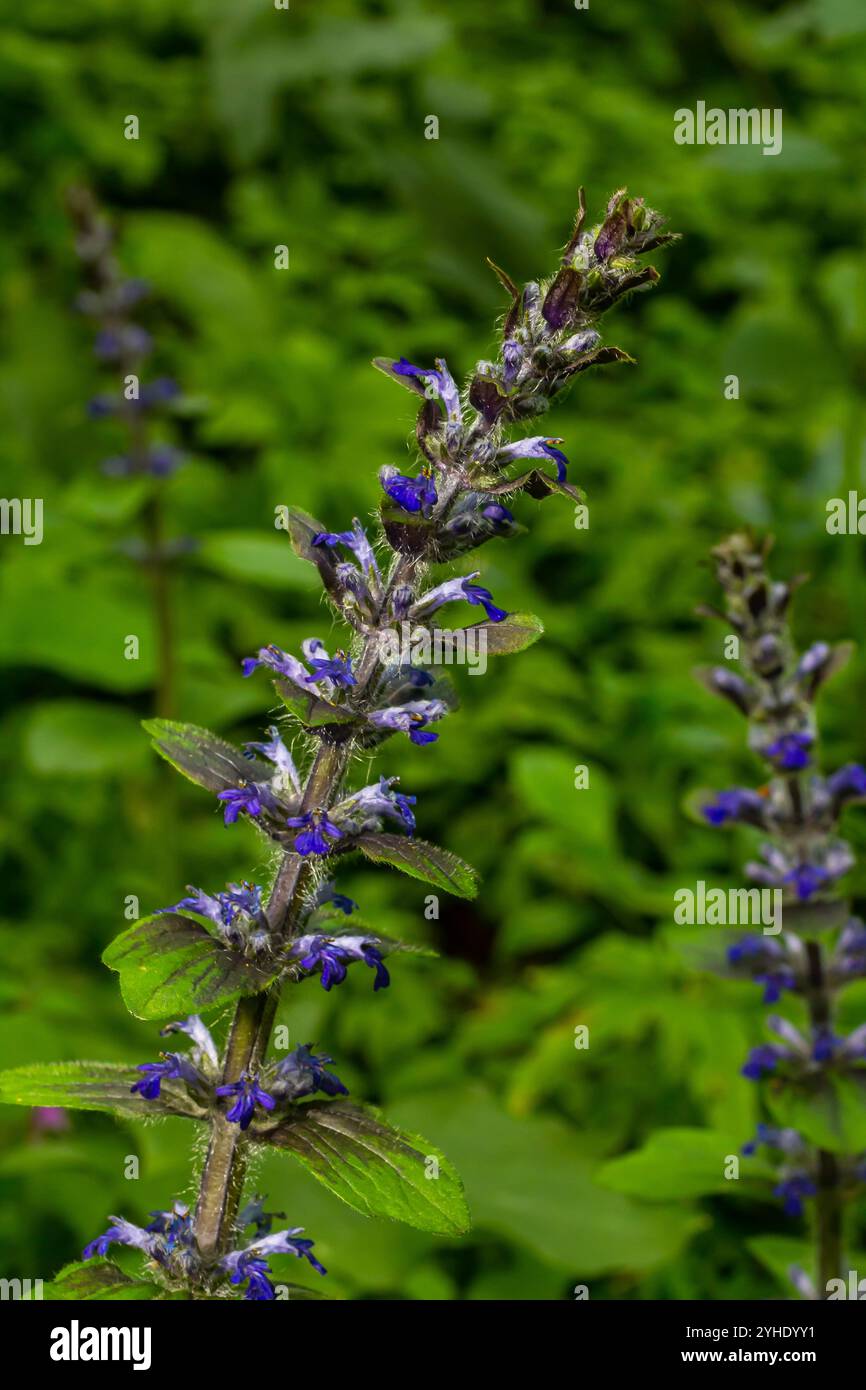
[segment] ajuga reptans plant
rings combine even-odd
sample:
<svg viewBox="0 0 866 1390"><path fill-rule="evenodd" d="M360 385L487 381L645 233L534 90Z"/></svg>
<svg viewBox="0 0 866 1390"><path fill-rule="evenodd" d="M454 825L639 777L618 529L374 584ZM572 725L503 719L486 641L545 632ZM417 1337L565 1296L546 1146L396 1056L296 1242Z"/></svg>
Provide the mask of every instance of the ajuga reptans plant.
<svg viewBox="0 0 866 1390"><path fill-rule="evenodd" d="M866 798L866 767L850 763L829 774L818 770L815 700L822 685L846 661L850 648L819 641L798 653L788 630L788 608L798 583L773 580L765 567L769 545L738 532L712 551L717 575L724 592L724 611L711 610L739 640L741 673L724 666L703 673L709 687L733 703L748 720L750 749L767 767L767 782L758 788L730 788L703 799L702 814L712 826L748 825L764 835L757 858L744 867L751 882L781 894L781 931L759 929L741 936L727 949L727 970L760 986L765 1004L783 1007L794 1019L775 1011L766 1020L772 1040L757 1044L744 1061L743 1076L761 1086L764 1118L742 1149L747 1161L773 1173L773 1191L792 1220L810 1219L816 1251L812 1271L794 1265L790 1273L796 1289L805 1298L827 1299L847 1285L844 1220L846 1207L866 1179L866 1024L843 1036L836 1022L840 994L851 983L866 977L866 930L836 886L854 863L850 847L838 832L839 819L847 804Z"/></svg>
<svg viewBox="0 0 866 1390"><path fill-rule="evenodd" d="M404 735L428 758L456 701L441 667L471 639L491 656L519 652L541 635L537 618L503 610L463 558L492 538L511 538L520 530L506 502L521 494L579 499L559 437L511 430L543 414L577 374L595 365L625 360L624 352L600 345L598 319L623 297L659 278L637 258L671 240L658 214L620 190L597 226L586 229L583 193L574 230L552 279L518 288L497 269L510 297L497 360L480 363L461 394L444 360L418 367L403 357L378 359L375 365L418 398L416 470L383 469L375 540L357 518L336 531L296 510L287 523L294 550L314 567L345 638L333 652L311 636L296 655L267 640L242 662L242 679L269 678L286 715L241 750L203 729L158 718L146 725L160 754L214 799L228 827L246 817L273 843L277 859L269 886L244 882L216 891L189 885L179 901L136 922L108 947L103 960L118 973L125 1003L138 1018L162 1021L173 1048L135 1068L89 1062L24 1068L3 1077L0 1097L19 1103L105 1110L127 1116L181 1115L205 1130L206 1151L189 1205L179 1200L141 1226L116 1215L56 1284L68 1297L89 1296L129 1278L143 1297L272 1299L271 1256L292 1255L325 1273L301 1227L276 1230L258 1194L242 1200L249 1159L266 1150L290 1154L330 1190L364 1214L398 1219L428 1231L455 1235L469 1225L460 1181L447 1159L426 1141L400 1132L347 1096L332 1058L305 1044L281 1053L270 1045L277 1007L288 986L337 988L356 964L369 970L374 993L391 984L386 958L410 948L379 936L334 882L345 856L356 853L460 897L476 892L474 871L453 854L416 836L416 799L385 770L360 788L357 775L393 736ZM231 1003L234 1012L222 1050L199 1015ZM147 1258L138 1275L125 1274L108 1257L116 1245L134 1247ZM482 612L471 628L445 629L439 618L467 603ZM427 578L430 564L455 561L464 571L439 583ZM435 647L437 667L415 655ZM410 636L408 656L395 633Z"/></svg>
<svg viewBox="0 0 866 1390"><path fill-rule="evenodd" d="M123 541L122 550L145 571L150 581L156 650L155 713L166 717L175 713L175 656L170 574L176 559L190 547L189 539L167 537L163 486L183 462L183 455L166 433L166 417L180 404L180 386L171 376L152 374L142 380L142 372L155 347L153 337L139 321L141 308L151 292L146 281L124 275L114 252L114 230L87 187L70 188L65 200L75 234L75 248L82 267L86 287L77 295L77 309L95 322L94 354L110 375L112 389L94 396L87 405L90 418L111 425L120 450L102 462L102 472L110 478L148 480L138 512L140 534Z"/></svg>

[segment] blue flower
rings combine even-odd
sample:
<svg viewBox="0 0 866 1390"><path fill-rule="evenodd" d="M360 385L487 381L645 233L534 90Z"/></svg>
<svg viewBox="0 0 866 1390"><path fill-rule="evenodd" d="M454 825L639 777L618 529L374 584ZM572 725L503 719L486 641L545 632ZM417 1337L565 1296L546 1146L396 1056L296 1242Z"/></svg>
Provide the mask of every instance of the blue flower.
<svg viewBox="0 0 866 1390"><path fill-rule="evenodd" d="M314 683L326 678L330 679L337 686L344 688L355 686L357 682L352 670L352 658L342 651L338 650L334 657L313 658L310 663L313 667L313 673L306 677L307 683Z"/></svg>
<svg viewBox="0 0 866 1390"><path fill-rule="evenodd" d="M515 519L513 514L509 509L498 503L489 503L482 508L482 515L494 524L498 526L503 526L512 524Z"/></svg>
<svg viewBox="0 0 866 1390"><path fill-rule="evenodd" d="M240 885L235 884L229 885L229 889L221 896L229 910L235 912L240 911L251 918L256 919L262 915L262 888L247 881L243 881Z"/></svg>
<svg viewBox="0 0 866 1390"><path fill-rule="evenodd" d="M210 895L192 885L187 885L187 896L175 904L157 911L157 915L182 912L186 910L195 912L199 915L207 917L221 927L229 924L230 918L226 921L226 909L221 895Z"/></svg>
<svg viewBox="0 0 866 1390"><path fill-rule="evenodd" d="M358 904L352 899L336 890L333 883L325 881L318 888L315 898L315 906L319 907L331 903L339 910L348 915L358 910Z"/></svg>
<svg viewBox="0 0 866 1390"><path fill-rule="evenodd" d="M427 392L432 391L438 396L444 406L449 423L461 424L462 416L457 385L451 375L444 358L435 358L436 370L420 368L410 363L404 356L391 364L391 370L398 375L419 380L427 388Z"/></svg>
<svg viewBox="0 0 866 1390"><path fill-rule="evenodd" d="M822 1064L832 1061L840 1042L839 1038L835 1037L829 1029L824 1028L817 1031L813 1040L812 1051L812 1057L815 1062Z"/></svg>
<svg viewBox="0 0 866 1390"><path fill-rule="evenodd" d="M368 722L377 728L407 733L410 741L417 745L430 744L438 739L438 734L425 729L426 723L442 718L447 712L447 706L440 700L411 701L404 704L370 712L367 716Z"/></svg>
<svg viewBox="0 0 866 1390"><path fill-rule="evenodd" d="M826 870L820 867L803 863L797 866L784 875L783 882L794 886L798 897L801 901L808 900L831 876Z"/></svg>
<svg viewBox="0 0 866 1390"><path fill-rule="evenodd" d="M230 1277L230 1281L234 1286L248 1281L244 1297L248 1300L262 1301L275 1299L276 1295L274 1287L267 1276L271 1273L270 1267L265 1260L242 1251Z"/></svg>
<svg viewBox="0 0 866 1390"><path fill-rule="evenodd" d="M364 816L393 818L410 836L414 833L416 822L412 806L416 804L417 797L400 792L393 787L400 780L395 777L386 778L381 776L378 783L368 785L350 796L342 805L348 818L354 819L354 813L361 811L362 818L359 829L365 828Z"/></svg>
<svg viewBox="0 0 866 1390"><path fill-rule="evenodd" d="M219 1068L219 1057L210 1031L198 1015L192 1015L183 1020L169 1023L160 1030L160 1036L167 1036L180 1032L189 1037L193 1044L190 1055L193 1063L197 1070L203 1073L217 1073Z"/></svg>
<svg viewBox="0 0 866 1390"><path fill-rule="evenodd" d="M284 1231L275 1233L255 1242L248 1248L260 1255L266 1255L283 1253L306 1259L314 1269L324 1276L328 1272L311 1253L314 1242L310 1239L298 1239L304 1228L294 1228Z"/></svg>
<svg viewBox="0 0 866 1390"><path fill-rule="evenodd" d="M493 601L491 592L485 587L464 581L463 586L464 596L471 605L479 605L483 607L488 620L497 623L503 621L508 615L507 611L496 606Z"/></svg>
<svg viewBox="0 0 866 1390"><path fill-rule="evenodd" d="M587 330L573 335L561 343L560 349L578 355L582 355L594 349L600 340L600 334L594 330Z"/></svg>
<svg viewBox="0 0 866 1390"><path fill-rule="evenodd" d="M153 345L153 339L147 331L138 325L131 323L127 323L114 328L106 328L98 332L94 340L94 354L104 361L117 361L125 357L141 357L150 352Z"/></svg>
<svg viewBox="0 0 866 1390"><path fill-rule="evenodd" d="M267 922L262 903L262 888L246 881L241 884L231 884L226 891L212 896L191 885L187 885L188 896L168 908L160 909L159 913L169 913L190 911L206 917L216 925L220 933L230 945L238 946L251 939L248 928L252 924L267 932ZM240 915L248 919L247 925L238 921Z"/></svg>
<svg viewBox="0 0 866 1390"><path fill-rule="evenodd" d="M473 605L482 605L490 622L500 622L508 616L506 611L499 608L494 604L489 590L472 582L481 571L477 571L468 575L448 580L428 591L411 606L410 617L415 618L425 617L447 603L464 600Z"/></svg>
<svg viewBox="0 0 866 1390"><path fill-rule="evenodd" d="M279 775L298 794L301 790L300 779L292 757L283 741L277 726L273 725L266 730L268 741L249 742L244 745L245 756L251 758L258 752L275 766Z"/></svg>
<svg viewBox="0 0 866 1390"><path fill-rule="evenodd" d="M765 756L776 763L779 768L786 771L801 770L810 764L809 750L814 742L813 734L806 732L785 733L762 749Z"/></svg>
<svg viewBox="0 0 866 1390"><path fill-rule="evenodd" d="M241 812L245 812L252 817L260 816L263 808L262 792L260 787L254 783L243 784L238 788L224 790L218 793L218 799L224 802L224 821L227 826L236 822Z"/></svg>
<svg viewBox="0 0 866 1390"><path fill-rule="evenodd" d="M167 377L160 377L140 387L138 401L130 404L137 404L142 409L148 409L165 404L176 398L180 393L180 386L174 379Z"/></svg>
<svg viewBox="0 0 866 1390"><path fill-rule="evenodd" d="M179 1054L165 1053L163 1062L138 1065L136 1069L146 1074L129 1088L131 1093L139 1093L144 1100L154 1100L160 1097L162 1081L172 1079L187 1079L187 1074L191 1064Z"/></svg>
<svg viewBox="0 0 866 1390"><path fill-rule="evenodd" d="M238 1081L217 1087L214 1093L218 1096L235 1096L236 1100L226 1114L226 1119L230 1122L237 1122L243 1132L247 1129L253 1118L257 1105L268 1111L274 1110L276 1103L274 1098L260 1087L258 1075L254 1075L244 1072Z"/></svg>
<svg viewBox="0 0 866 1390"><path fill-rule="evenodd" d="M166 1227L174 1224L174 1244L184 1237L182 1233L191 1236L191 1225L187 1208L181 1204L176 1204L173 1212L153 1213L156 1219L146 1230L120 1217L110 1216L111 1226L106 1232L89 1243L83 1250L82 1258L87 1261L96 1255L105 1256L111 1244L121 1244L141 1250L164 1265L170 1252L158 1219L163 1218Z"/></svg>
<svg viewBox="0 0 866 1390"><path fill-rule="evenodd" d="M379 579L379 571L374 550L359 519L354 518L352 531L336 533L320 532L313 536L311 544L315 546L326 546L332 549L342 546L350 550L355 556L364 573L371 573Z"/></svg>
<svg viewBox="0 0 866 1390"><path fill-rule="evenodd" d="M336 1075L325 1069L334 1060L326 1054L316 1055L312 1053L313 1043L304 1045L299 1045L273 1068L272 1088L281 1100L296 1100L319 1091L331 1096L348 1095L348 1090Z"/></svg>
<svg viewBox="0 0 866 1390"><path fill-rule="evenodd" d="M716 801L702 806L702 812L711 825L722 826L726 821L742 820L761 823L766 803L759 793L749 789L735 788L717 793Z"/></svg>
<svg viewBox="0 0 866 1390"><path fill-rule="evenodd" d="M310 973L320 967L322 988L329 992L333 985L340 985L347 977L347 965L359 959L375 970L374 991L387 987L391 980L374 937L348 934L328 937L314 933L297 938L289 954L299 960L300 967Z"/></svg>
<svg viewBox="0 0 866 1390"><path fill-rule="evenodd" d="M296 852L303 856L310 855L327 855L333 846L327 840L342 838L343 833L328 817L327 811L317 810L294 817L288 818L286 824L291 828L310 827L295 837L293 846Z"/></svg>
<svg viewBox="0 0 866 1390"><path fill-rule="evenodd" d="M140 451L140 455L135 458L124 455L114 456L105 460L101 465L102 471L107 477L126 477L138 474L149 474L155 477L165 478L173 475L182 463L183 457L179 451L166 444L156 444Z"/></svg>
<svg viewBox="0 0 866 1390"><path fill-rule="evenodd" d="M258 650L256 657L244 658L242 662L243 677L249 677L257 667L264 666L302 686L309 674L301 662L291 654L286 653L274 644L270 644Z"/></svg>
<svg viewBox="0 0 866 1390"><path fill-rule="evenodd" d="M806 1174L798 1173L790 1176L781 1181L774 1190L774 1195L783 1199L785 1213L792 1217L800 1217L803 1213L803 1198L815 1196L817 1191L814 1181Z"/></svg>
<svg viewBox="0 0 866 1390"><path fill-rule="evenodd" d="M438 499L437 488L430 469L425 467L417 478L397 473L384 472L379 476L382 486L387 495L406 512L425 516L429 516Z"/></svg>
<svg viewBox="0 0 866 1390"><path fill-rule="evenodd" d="M286 1253L305 1259L322 1275L326 1274L326 1270L311 1253L314 1242L308 1239L298 1239L304 1228L293 1228L258 1238L243 1250L231 1252L220 1261L220 1266L228 1272L231 1283L236 1286L248 1281L248 1286L245 1297L251 1300L272 1300L275 1296L275 1291L267 1276L271 1273L266 1257L271 1254Z"/></svg>
<svg viewBox="0 0 866 1390"><path fill-rule="evenodd" d="M497 461L501 464L507 464L515 460L528 459L552 459L557 465L557 480L561 482L567 478L568 459L557 446L563 442L562 438L536 436L512 443L502 447L497 452Z"/></svg>
<svg viewBox="0 0 866 1390"><path fill-rule="evenodd" d="M258 1194L241 1208L238 1218L238 1228L243 1229L249 1226L255 1226L255 1238L270 1234L274 1218L285 1218L285 1212L268 1212L264 1210L264 1197Z"/></svg>
<svg viewBox="0 0 866 1390"><path fill-rule="evenodd" d="M866 797L866 768L858 764L848 764L830 776L827 780L828 790L838 799L845 798Z"/></svg>
<svg viewBox="0 0 866 1390"><path fill-rule="evenodd" d="M804 1139L795 1129L772 1127L760 1122L757 1126L755 1139L743 1145L741 1150L744 1155L751 1156L761 1147L765 1147L778 1150L789 1156L795 1155L805 1152L806 1146Z"/></svg>
<svg viewBox="0 0 866 1390"><path fill-rule="evenodd" d="M795 679L802 683L804 677L813 676L823 676L833 656L833 650L827 642L820 641L813 644L802 654L798 662L795 674Z"/></svg>
<svg viewBox="0 0 866 1390"><path fill-rule="evenodd" d="M153 1219L146 1228L148 1233L154 1233L162 1237L161 1245L167 1255L193 1246L194 1236L189 1208L184 1203L175 1203L171 1211L156 1211L150 1213Z"/></svg>
<svg viewBox="0 0 866 1390"><path fill-rule="evenodd" d="M742 1075L751 1080L760 1080L764 1074L775 1070L780 1059L785 1053L774 1044L762 1044L752 1049L742 1069Z"/></svg>
<svg viewBox="0 0 866 1390"><path fill-rule="evenodd" d="M789 963L785 948L773 939L747 935L729 947L727 953L728 962L733 966L744 964L751 968L753 980L764 987L763 1003L777 1003L784 989L794 990L797 986L797 978Z"/></svg>

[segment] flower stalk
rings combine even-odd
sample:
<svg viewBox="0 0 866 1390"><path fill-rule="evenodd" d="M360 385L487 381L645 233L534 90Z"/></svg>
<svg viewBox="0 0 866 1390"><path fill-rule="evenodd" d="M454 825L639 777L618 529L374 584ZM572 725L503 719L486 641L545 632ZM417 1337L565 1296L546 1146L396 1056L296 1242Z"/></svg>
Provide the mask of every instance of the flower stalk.
<svg viewBox="0 0 866 1390"><path fill-rule="evenodd" d="M178 546L167 540L162 482L174 474L181 460L175 448L153 440L153 418L179 394L175 382L165 377L141 384L141 369L154 346L150 334L134 320L133 311L149 292L146 283L124 276L113 250L113 232L87 187L69 188L65 203L75 231L76 248L88 285L78 298L78 309L96 322L95 352L121 390L93 398L88 409L92 419L116 418L127 434L124 453L103 461L103 473L113 477L151 477L154 485L141 507L139 517L141 539L127 547L132 558L137 559L147 573L150 585L156 649L156 684L154 705L157 715L173 718L176 708L176 657L171 592L171 567Z"/></svg>
<svg viewBox="0 0 866 1390"><path fill-rule="evenodd" d="M761 984L767 1004L776 1004L785 994L800 1001L808 1023L805 1031L776 1013L766 1023L777 1040L753 1048L742 1070L746 1078L761 1083L768 1119L742 1151L749 1156L763 1146L775 1157L779 1179L775 1192L792 1218L804 1216L806 1202L814 1199L814 1277L795 1267L790 1273L795 1287L809 1299L834 1297L834 1282L845 1277L844 1227L847 1203L866 1174L863 1155L849 1137L866 1072L866 1025L843 1037L836 1028L837 998L849 983L866 975L866 930L836 886L855 864L850 846L839 834L839 819L848 804L866 799L866 767L849 763L828 776L817 771L815 700L824 683L846 663L851 647L817 642L800 654L793 645L788 624L789 605L800 580L779 583L766 570L769 545L737 532L712 551L717 575L725 596L724 610L701 610L721 619L737 639L742 676L726 666L700 673L710 689L732 702L748 720L750 749L766 763L770 780L757 789L735 787L703 797L702 815L713 826L747 825L764 833L759 858L745 864L747 877L781 897L782 919L773 934L743 936L728 949L728 970Z"/></svg>

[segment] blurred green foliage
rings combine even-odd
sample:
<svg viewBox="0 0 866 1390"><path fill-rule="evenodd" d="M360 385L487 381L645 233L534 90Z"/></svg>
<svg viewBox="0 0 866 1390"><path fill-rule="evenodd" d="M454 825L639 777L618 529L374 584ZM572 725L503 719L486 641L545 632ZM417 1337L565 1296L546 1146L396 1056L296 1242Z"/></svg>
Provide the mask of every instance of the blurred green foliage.
<svg viewBox="0 0 866 1390"><path fill-rule="evenodd" d="M444 901L439 922L424 921L422 886L358 865L343 884L385 933L438 944L441 962L398 961L386 996L354 977L331 998L312 981L291 992L283 1013L295 1042L315 1039L334 1055L350 1089L443 1147L465 1175L476 1228L459 1244L360 1218L276 1156L254 1183L314 1237L337 1294L431 1299L562 1298L584 1281L594 1298L769 1297L805 1239L759 1186L706 1179L706 1139L663 1137L637 1163L655 1165L660 1200L646 1203L633 1159L596 1171L659 1130L711 1130L734 1153L756 1121L754 1093L737 1071L762 1026L758 993L700 972L671 923L673 889L701 877L735 883L748 837L715 837L683 816L688 789L756 776L737 717L691 681L690 667L721 656L721 633L692 617L695 603L713 596L704 553L728 528L746 522L778 534L778 569L814 575L797 606L802 639L861 635L863 542L825 534L825 500L863 484L866 275L862 243L866 182L858 133L866 75L866 14L858 0L593 2L582 12L565 0L296 0L283 12L264 0L142 0L132 8L103 0L34 0L26 7L0 6L2 360L0 378L5 495L45 498L43 545L0 540L3 954L0 1060L6 1065L79 1056L139 1062L156 1054L156 1029L125 1016L115 978L97 962L134 894L144 912L177 900L187 881L209 889L268 870L261 844L247 827L228 832L209 799L156 764L137 722L152 712L154 627L146 581L119 548L135 527L143 486L102 476L112 428L86 420L84 402L103 386L86 323L72 311L78 274L62 203L66 186L88 182L117 221L124 268L154 285L146 321L158 340L156 367L182 381L187 403L175 429L189 461L164 488L170 533L196 540L174 577L180 717L245 739L265 724L266 684L239 679L238 658L270 640L288 648L328 625L313 582L273 526L274 507L295 502L337 529L375 505L377 467L406 460L412 403L367 365L376 352L446 358L461 375L489 351L503 296L483 257L523 279L551 269L584 182L593 216L621 183L664 211L685 240L659 259L664 281L609 321L608 337L638 357L637 367L590 374L551 419L590 498L590 530L575 531L569 505L518 503L529 536L484 548L484 579L502 604L542 615L546 640L463 685L464 706L433 751L389 744L388 764L418 796L421 831L474 862L485 878L477 904ZM141 1129L77 1113L63 1133L39 1133L26 1113L2 1113L2 1273L47 1277L120 1211L135 1219L190 1192L190 1132L181 1120ZM784 151L675 146L673 112L696 103L783 108ZM830 760L864 757L862 652L824 698L824 747ZM124 1180L123 1155L141 1156L140 1180ZM140 636L140 660L123 660L125 635ZM122 138L128 113L140 116L140 140ZM290 270L274 270L275 245L290 247ZM590 766L590 789L574 790L575 765ZM846 829L862 850L866 832L855 813ZM589 1050L575 1050L574 1029L589 1025ZM439 140L423 138L427 115L439 117ZM727 375L739 376L739 400L724 399Z"/></svg>

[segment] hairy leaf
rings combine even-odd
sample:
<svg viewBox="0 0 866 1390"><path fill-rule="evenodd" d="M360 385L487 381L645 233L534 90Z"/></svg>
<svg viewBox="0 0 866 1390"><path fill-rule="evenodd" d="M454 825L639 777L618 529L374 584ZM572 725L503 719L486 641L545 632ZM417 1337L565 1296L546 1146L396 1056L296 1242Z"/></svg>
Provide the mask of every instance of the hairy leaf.
<svg viewBox="0 0 866 1390"><path fill-rule="evenodd" d="M595 367L612 364L634 364L635 360L631 355L615 346L605 346L577 360L563 371L564 376L569 377Z"/></svg>
<svg viewBox="0 0 866 1390"><path fill-rule="evenodd" d="M380 1119L374 1111L342 1101L299 1104L294 1113L274 1128L251 1135L261 1143L293 1154L314 1177L349 1205L367 1216L387 1217L435 1234L459 1235L471 1226L460 1178L447 1158L423 1139L398 1130Z"/></svg>
<svg viewBox="0 0 866 1390"><path fill-rule="evenodd" d="M162 1082L160 1098L146 1102L138 1093L132 1094L130 1088L142 1076L135 1068L123 1065L97 1062L74 1061L31 1065L0 1073L0 1102L37 1107L59 1106L68 1109L96 1110L139 1117L170 1114L194 1116L198 1113L182 1087L170 1081Z"/></svg>
<svg viewBox="0 0 866 1390"><path fill-rule="evenodd" d="M109 1259L95 1259L90 1261L75 1262L64 1267L50 1284L44 1287L42 1297L48 1301L82 1301L103 1300L107 1301L150 1300L180 1298L185 1295L173 1295L160 1286L150 1281L132 1279Z"/></svg>
<svg viewBox="0 0 866 1390"><path fill-rule="evenodd" d="M215 793L235 787L242 781L269 781L273 774L273 767L259 759L248 758L238 749L209 731L196 726L163 719L143 720L143 728L151 735L153 745L160 755L191 781Z"/></svg>
<svg viewBox="0 0 866 1390"><path fill-rule="evenodd" d="M556 329L562 328L570 322L576 311L584 278L581 272L565 264L558 272L548 290L542 305L542 313L547 323Z"/></svg>
<svg viewBox="0 0 866 1390"><path fill-rule="evenodd" d="M422 840L386 833L370 833L359 836L352 844L352 848L359 848L372 862L389 864L407 874L460 897L471 898L477 894L477 875L473 868L454 854Z"/></svg>
<svg viewBox="0 0 866 1390"><path fill-rule="evenodd" d="M340 587L337 578L336 564L331 551L326 545L317 546L313 544L314 537L328 529L313 517L301 509L290 507L288 511L289 534L292 546L296 554L316 567L325 588L334 597L339 599L341 595Z"/></svg>
<svg viewBox="0 0 866 1390"><path fill-rule="evenodd" d="M426 396L426 385L419 377L404 375L394 370L395 358L379 356L372 359L372 364L385 375L414 394Z"/></svg>
<svg viewBox="0 0 866 1390"><path fill-rule="evenodd" d="M533 468L513 478L497 482L485 483L485 491L493 495L506 495L523 492L537 500L542 500L546 497L555 494L567 496L576 502L581 502L584 495L579 487L567 481L560 481L550 475L542 468Z"/></svg>
<svg viewBox="0 0 866 1390"><path fill-rule="evenodd" d="M203 920L172 913L164 913L141 919L110 943L102 957L104 963L119 973L122 993L128 1008L139 1018L154 1019L184 1016L243 995L255 994L266 988L279 972L274 966L261 967L215 939L203 924Z"/></svg>
<svg viewBox="0 0 866 1390"><path fill-rule="evenodd" d="M290 682L283 680L275 680L274 686L283 704L306 726L311 728L343 724L347 730L357 724L357 717L352 710L331 704L312 691L306 694Z"/></svg>
<svg viewBox="0 0 866 1390"><path fill-rule="evenodd" d="M483 621L455 631L449 629L450 637L445 629L437 631L437 641L441 642L444 653L453 652L459 640L467 641L469 634L476 634L474 651L485 651L488 656L515 654L527 648L539 639L544 631L542 621L533 615L524 613L513 613L501 622ZM465 638L459 639L460 632L467 634Z"/></svg>

